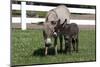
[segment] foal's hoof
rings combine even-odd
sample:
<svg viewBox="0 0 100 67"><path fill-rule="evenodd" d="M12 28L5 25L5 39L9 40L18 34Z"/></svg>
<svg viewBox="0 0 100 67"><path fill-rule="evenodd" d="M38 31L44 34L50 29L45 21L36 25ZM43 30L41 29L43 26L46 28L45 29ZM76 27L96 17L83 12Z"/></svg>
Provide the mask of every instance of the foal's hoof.
<svg viewBox="0 0 100 67"><path fill-rule="evenodd" d="M47 56L47 53L43 54L46 56Z"/></svg>

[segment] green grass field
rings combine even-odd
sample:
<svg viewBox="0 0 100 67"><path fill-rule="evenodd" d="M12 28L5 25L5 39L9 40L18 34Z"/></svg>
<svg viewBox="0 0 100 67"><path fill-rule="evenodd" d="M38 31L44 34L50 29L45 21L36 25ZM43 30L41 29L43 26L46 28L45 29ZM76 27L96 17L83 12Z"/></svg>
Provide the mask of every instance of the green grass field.
<svg viewBox="0 0 100 67"><path fill-rule="evenodd" d="M43 56L44 48L43 50L44 46L42 32L41 30L26 30L24 31L16 29L13 29L12 32L12 43L11 47L12 51L11 58L12 65L20 65L35 64L44 64L53 63L72 62L87 61L95 61L96 59L96 54L95 56L96 50L96 43L95 36L96 38L95 34L95 30L81 30L79 33L79 53L77 53L73 52L70 56L70 54L59 53L58 55L53 55ZM58 51L59 49L59 43L58 45Z"/></svg>

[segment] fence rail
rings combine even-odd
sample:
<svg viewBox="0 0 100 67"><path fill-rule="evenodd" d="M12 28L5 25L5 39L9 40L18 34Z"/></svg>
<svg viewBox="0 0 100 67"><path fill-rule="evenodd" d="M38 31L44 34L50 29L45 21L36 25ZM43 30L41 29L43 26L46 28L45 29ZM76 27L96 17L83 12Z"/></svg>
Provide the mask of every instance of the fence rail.
<svg viewBox="0 0 100 67"><path fill-rule="evenodd" d="M16 1L21 1L21 4L12 4L12 10L21 10L21 17L12 17L12 23L21 23L22 30L26 30L27 26L26 28L26 23L37 23L43 21L45 21L45 18L27 18L26 16L26 12L27 10L32 11L48 11L56 7L52 6L35 5L26 5L26 2L32 1L33 2L40 2L49 3L53 3L68 4L76 4L80 5L78 4L83 5L96 5L94 1L92 0L91 1L87 0L88 1L84 0L65 0L67 1L63 0L58 0L60 1L55 0L51 1L53 0L18 0ZM89 14L94 14L95 16L95 9L91 9L81 8L74 7L76 8L68 7L69 11L72 13L83 13L84 15L84 13L88 15ZM76 23L80 25L95 25L95 20L85 20L75 19L71 19L70 21L72 24L72 22Z"/></svg>
<svg viewBox="0 0 100 67"><path fill-rule="evenodd" d="M31 5L25 5L25 9L27 10L34 11L48 11L54 8L56 7L46 6L39 6L33 5L35 6ZM68 8L71 13L84 13L91 14L95 14L95 9L91 9L79 8ZM21 5L17 4L12 4L12 9L15 10L21 10Z"/></svg>
<svg viewBox="0 0 100 67"><path fill-rule="evenodd" d="M71 18L70 23L77 23L79 25L95 25L95 20L82 20L72 19ZM31 23L44 22L45 20L45 18L26 18L26 23ZM19 17L13 17L12 20L13 23L21 23L21 18Z"/></svg>

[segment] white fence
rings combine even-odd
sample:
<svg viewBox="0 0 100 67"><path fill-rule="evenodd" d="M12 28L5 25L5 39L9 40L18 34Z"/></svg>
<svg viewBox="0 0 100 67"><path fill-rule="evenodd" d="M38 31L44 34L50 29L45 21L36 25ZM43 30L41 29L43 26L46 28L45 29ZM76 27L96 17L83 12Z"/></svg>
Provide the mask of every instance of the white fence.
<svg viewBox="0 0 100 67"><path fill-rule="evenodd" d="M18 0L16 1L21 1L21 4L12 4L12 10L21 10L21 17L12 17L12 22L14 23L18 22L16 23L21 23L22 30L24 30L28 27L26 27L26 23L36 23L41 21L45 21L45 18L27 18L26 15L26 10L37 11L48 11L56 7L49 6L35 5L26 5L26 2L29 1L36 2L51 3L67 4L74 4L78 5L76 4L81 5L95 5L97 4L93 1L95 0L58 0L60 1L56 0ZM68 9L69 9L71 13L84 13L91 14L95 14L95 9L91 9L81 8L74 8L68 7ZM71 22L74 22L80 25L95 25L95 20L77 20L79 19L75 20L71 19L70 23Z"/></svg>

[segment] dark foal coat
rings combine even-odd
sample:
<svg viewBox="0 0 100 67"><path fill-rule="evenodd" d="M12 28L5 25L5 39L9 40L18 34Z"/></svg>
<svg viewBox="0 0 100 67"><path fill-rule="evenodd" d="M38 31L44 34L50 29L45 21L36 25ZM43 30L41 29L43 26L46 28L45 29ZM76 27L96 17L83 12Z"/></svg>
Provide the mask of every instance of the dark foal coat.
<svg viewBox="0 0 100 67"><path fill-rule="evenodd" d="M66 51L71 52L71 47L73 47L73 50L77 52L78 52L78 40L79 28L77 24L76 23L72 23L68 24L67 21L67 20L66 18L63 24L60 24L59 22L61 21L59 20L57 27L56 28L58 35L60 35L61 36L60 40L61 38L61 44L63 39L62 38L63 35L64 36L65 44L65 52L68 52ZM60 47L62 50L62 45Z"/></svg>
<svg viewBox="0 0 100 67"><path fill-rule="evenodd" d="M60 27L60 30L64 36L65 42L65 52L67 52L67 51L71 53L71 49L73 46L73 50L77 52L78 52L78 41L79 43L78 39L79 33L79 28L77 24L76 23L72 23L70 24L65 24L63 27L63 24L61 29Z"/></svg>

